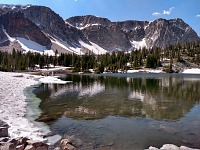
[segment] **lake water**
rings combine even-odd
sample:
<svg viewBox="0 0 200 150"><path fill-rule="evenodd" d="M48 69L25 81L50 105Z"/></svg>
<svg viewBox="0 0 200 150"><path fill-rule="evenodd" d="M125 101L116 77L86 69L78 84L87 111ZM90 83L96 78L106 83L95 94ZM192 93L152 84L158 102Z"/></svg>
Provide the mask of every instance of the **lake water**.
<svg viewBox="0 0 200 150"><path fill-rule="evenodd" d="M183 145L193 148L200 148L200 75L164 74L137 74L117 74L95 75L67 75L62 79L74 82L63 85L51 85L43 84L34 90L34 94L42 100L40 107L43 112L39 119L46 118L45 123L49 125L51 130L63 136L67 136L78 140L78 149L98 149L135 150L141 150L151 146L160 147L164 144L170 143L179 146Z"/></svg>

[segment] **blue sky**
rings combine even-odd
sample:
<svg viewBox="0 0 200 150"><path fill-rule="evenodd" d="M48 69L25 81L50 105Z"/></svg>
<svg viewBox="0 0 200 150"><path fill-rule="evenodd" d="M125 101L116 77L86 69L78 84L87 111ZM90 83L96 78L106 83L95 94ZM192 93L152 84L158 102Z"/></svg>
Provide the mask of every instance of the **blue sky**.
<svg viewBox="0 0 200 150"><path fill-rule="evenodd" d="M199 36L200 34L200 0L0 0L0 4L26 4L41 5L49 7L54 11L60 15L64 20L72 16L83 15L94 15L102 17L106 17L112 21L135 20L145 20L150 21L154 20L158 18L163 18L167 19L180 18L184 20L188 24L196 31Z"/></svg>

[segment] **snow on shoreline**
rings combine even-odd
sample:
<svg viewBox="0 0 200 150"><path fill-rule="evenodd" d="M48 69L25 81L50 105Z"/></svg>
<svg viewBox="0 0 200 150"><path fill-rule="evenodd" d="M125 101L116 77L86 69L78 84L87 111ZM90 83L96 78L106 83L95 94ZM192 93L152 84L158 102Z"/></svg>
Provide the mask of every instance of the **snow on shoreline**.
<svg viewBox="0 0 200 150"><path fill-rule="evenodd" d="M161 70L157 69L140 69L138 70L127 70L127 73L137 73L141 72L148 73L165 73Z"/></svg>
<svg viewBox="0 0 200 150"><path fill-rule="evenodd" d="M188 74L200 74L200 69L198 68L192 68L190 69L186 69L181 73Z"/></svg>
<svg viewBox="0 0 200 150"><path fill-rule="evenodd" d="M160 149L155 147L150 146L149 149L144 149L147 150L198 150L200 149L195 149L184 146L179 147L175 145L171 144L164 144Z"/></svg>
<svg viewBox="0 0 200 150"><path fill-rule="evenodd" d="M6 122L10 127L9 129L9 133L12 138L19 137L27 137L33 140L41 141L45 142L49 139L44 139L43 136L49 132L51 131L49 129L46 125L46 127L41 123L40 127L42 127L43 128L36 127L32 120L27 118L27 99L25 95L24 90L28 87L39 84L39 81L34 80L37 78L40 78L40 76L34 76L26 74L16 73L0 72L0 119ZM54 137L50 137L48 142L52 144L53 140L58 140L60 139L59 135Z"/></svg>
<svg viewBox="0 0 200 150"><path fill-rule="evenodd" d="M165 72L159 69L140 69L138 70L128 70L127 73L137 73L141 72L148 73L165 73ZM192 68L190 69L186 69L182 72L179 73L188 74L200 74L200 69L198 68Z"/></svg>

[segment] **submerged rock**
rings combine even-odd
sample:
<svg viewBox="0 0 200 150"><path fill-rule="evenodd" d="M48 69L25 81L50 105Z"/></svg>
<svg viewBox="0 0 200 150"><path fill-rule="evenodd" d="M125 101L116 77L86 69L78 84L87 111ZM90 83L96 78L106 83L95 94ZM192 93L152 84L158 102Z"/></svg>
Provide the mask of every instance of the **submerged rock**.
<svg viewBox="0 0 200 150"><path fill-rule="evenodd" d="M36 118L36 121L41 122L50 122L55 120L55 119L47 115L42 115L44 116L40 116L37 120Z"/></svg>

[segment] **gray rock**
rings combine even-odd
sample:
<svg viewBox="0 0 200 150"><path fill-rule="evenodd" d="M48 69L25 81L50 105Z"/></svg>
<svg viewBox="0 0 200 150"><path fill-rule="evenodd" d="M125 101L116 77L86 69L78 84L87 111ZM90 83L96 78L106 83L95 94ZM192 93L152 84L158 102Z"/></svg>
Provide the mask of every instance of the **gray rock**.
<svg viewBox="0 0 200 150"><path fill-rule="evenodd" d="M24 150L34 150L36 149L32 146L34 145L27 145Z"/></svg>
<svg viewBox="0 0 200 150"><path fill-rule="evenodd" d="M76 149L73 145L69 144L68 144L62 148L64 149L62 150L76 150Z"/></svg>
<svg viewBox="0 0 200 150"><path fill-rule="evenodd" d="M0 127L10 128L9 127L9 125L5 122L1 120L0 121Z"/></svg>
<svg viewBox="0 0 200 150"><path fill-rule="evenodd" d="M0 122L0 137L6 137L10 136L8 135L8 131L9 125L3 121L1 119Z"/></svg>
<svg viewBox="0 0 200 150"><path fill-rule="evenodd" d="M14 144L13 143L5 142L6 143L1 142L0 145L0 150L16 150L16 148Z"/></svg>
<svg viewBox="0 0 200 150"><path fill-rule="evenodd" d="M18 145L16 148L16 150L24 150L24 147L26 146L22 145Z"/></svg>

